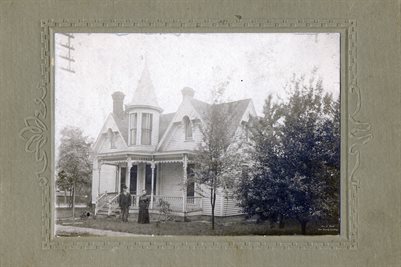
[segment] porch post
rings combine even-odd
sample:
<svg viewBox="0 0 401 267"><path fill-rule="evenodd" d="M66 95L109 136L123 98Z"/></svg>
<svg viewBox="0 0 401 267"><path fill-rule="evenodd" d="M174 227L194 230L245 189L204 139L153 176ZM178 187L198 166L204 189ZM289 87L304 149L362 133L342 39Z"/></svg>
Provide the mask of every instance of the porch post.
<svg viewBox="0 0 401 267"><path fill-rule="evenodd" d="M100 160L98 163L98 196L100 195L100 191L101 175L101 171L102 163Z"/></svg>
<svg viewBox="0 0 401 267"><path fill-rule="evenodd" d="M184 214L184 217L187 210L187 156L185 153L183 156L183 208L182 210Z"/></svg>
<svg viewBox="0 0 401 267"><path fill-rule="evenodd" d="M116 185L115 183L115 189L117 190L114 190L118 193L120 193L119 178L119 171L120 167L118 163L116 166L116 175L115 173L116 177L115 181Z"/></svg>
<svg viewBox="0 0 401 267"><path fill-rule="evenodd" d="M153 205L154 193L154 173L155 167L155 163L152 159L151 166L151 195L150 208L153 209Z"/></svg>
<svg viewBox="0 0 401 267"><path fill-rule="evenodd" d="M121 166L119 163L118 168L118 180L117 185L118 193L122 192L121 191L121 169L122 171Z"/></svg>
<svg viewBox="0 0 401 267"><path fill-rule="evenodd" d="M130 190L130 170L132 166L132 162L130 156L127 160L127 166L126 171L125 184L127 187L129 192Z"/></svg>
<svg viewBox="0 0 401 267"><path fill-rule="evenodd" d="M139 208L139 194L141 194L140 189L139 180L138 176L139 178L139 164L137 164L137 169L136 186L136 191L135 200L132 201L135 201L135 207L138 208Z"/></svg>

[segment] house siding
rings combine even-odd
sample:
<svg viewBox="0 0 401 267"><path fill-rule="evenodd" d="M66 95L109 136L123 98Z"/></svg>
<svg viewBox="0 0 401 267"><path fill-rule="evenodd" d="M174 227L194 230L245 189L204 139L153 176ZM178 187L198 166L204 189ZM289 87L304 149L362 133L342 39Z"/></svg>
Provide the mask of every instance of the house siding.
<svg viewBox="0 0 401 267"><path fill-rule="evenodd" d="M126 148L125 142L121 136L118 132L115 132L114 135L114 143L115 147L113 148L111 148L111 141L107 134L103 134L102 139L100 145L99 153L109 153Z"/></svg>
<svg viewBox="0 0 401 267"><path fill-rule="evenodd" d="M192 129L193 139L191 140L185 140L185 130L184 125L181 121L180 123L175 123L170 133L161 149L161 151L165 151L186 150L194 150L196 149L199 142L202 138L198 123L193 123L192 121Z"/></svg>
<svg viewBox="0 0 401 267"><path fill-rule="evenodd" d="M223 199L223 205L222 203L223 208L223 212L222 216L231 216L243 214L243 212L241 208L237 206L238 202L232 195L226 195Z"/></svg>
<svg viewBox="0 0 401 267"><path fill-rule="evenodd" d="M168 163L166 164L159 164L158 169L159 167L159 175L158 179L159 185L158 187L159 191L158 195L166 195L176 197L182 197L182 186L183 172L183 168L181 163Z"/></svg>
<svg viewBox="0 0 401 267"><path fill-rule="evenodd" d="M218 189L216 196L215 211L215 216L233 216L243 214L242 209L237 206L238 202L231 193L226 193ZM202 202L202 209L203 207L202 215L211 215L211 211L210 196L206 187L201 185L202 195L203 195Z"/></svg>
<svg viewBox="0 0 401 267"><path fill-rule="evenodd" d="M198 192L198 194L203 196L202 199L202 215L212 215L212 211L210 199L210 192L207 186L201 184L199 188L201 192ZM223 193L219 190L217 190L216 195L215 207L215 211L214 212L215 216L223 216L222 203L223 205Z"/></svg>
<svg viewBox="0 0 401 267"><path fill-rule="evenodd" d="M99 179L98 164L97 160L94 160L93 163L92 180L92 203L95 205L98 194Z"/></svg>
<svg viewBox="0 0 401 267"><path fill-rule="evenodd" d="M210 200L210 195L206 197L203 197L202 200L202 205L203 209L202 211L202 215L207 215L211 216L212 214L212 210ZM216 194L215 211L215 216L223 216L222 203L223 205L223 198L219 193L217 196Z"/></svg>

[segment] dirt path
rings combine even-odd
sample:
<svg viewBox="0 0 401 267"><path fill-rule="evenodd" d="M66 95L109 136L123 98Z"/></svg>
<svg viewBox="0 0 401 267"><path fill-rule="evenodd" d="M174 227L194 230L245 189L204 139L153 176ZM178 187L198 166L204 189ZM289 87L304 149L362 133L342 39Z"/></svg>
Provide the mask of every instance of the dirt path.
<svg viewBox="0 0 401 267"><path fill-rule="evenodd" d="M56 225L56 235L69 234L86 234L100 236L110 236L119 237L126 236L130 237L135 236L147 236L145 235L141 235L122 232L118 232L109 230L103 230L88 228L74 226L70 226Z"/></svg>

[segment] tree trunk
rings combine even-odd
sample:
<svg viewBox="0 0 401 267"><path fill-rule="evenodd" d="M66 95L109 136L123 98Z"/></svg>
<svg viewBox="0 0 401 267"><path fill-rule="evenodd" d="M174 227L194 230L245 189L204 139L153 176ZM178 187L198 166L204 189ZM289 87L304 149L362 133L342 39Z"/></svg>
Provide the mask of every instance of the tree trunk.
<svg viewBox="0 0 401 267"><path fill-rule="evenodd" d="M212 219L211 217L212 223L212 230L216 229L215 228L215 215L214 217L215 206L216 194L214 189L211 189L211 211Z"/></svg>
<svg viewBox="0 0 401 267"><path fill-rule="evenodd" d="M301 224L301 231L302 235L306 235L306 226L308 222L306 221L302 221L300 222Z"/></svg>
<svg viewBox="0 0 401 267"><path fill-rule="evenodd" d="M284 216L280 214L278 219L279 223L279 228L282 229L283 229L285 225L284 220Z"/></svg>
<svg viewBox="0 0 401 267"><path fill-rule="evenodd" d="M212 219L211 217L212 223L212 230L216 229L215 228L214 212L214 205L212 205Z"/></svg>
<svg viewBox="0 0 401 267"><path fill-rule="evenodd" d="M66 206L67 207L68 207L67 198L67 193L65 189L64 191L64 203Z"/></svg>
<svg viewBox="0 0 401 267"><path fill-rule="evenodd" d="M73 221L75 221L75 181L74 183L72 195L72 213Z"/></svg>
<svg viewBox="0 0 401 267"><path fill-rule="evenodd" d="M70 208L72 208L73 192L72 185L69 190L69 195L70 197L68 203L69 203L68 206Z"/></svg>

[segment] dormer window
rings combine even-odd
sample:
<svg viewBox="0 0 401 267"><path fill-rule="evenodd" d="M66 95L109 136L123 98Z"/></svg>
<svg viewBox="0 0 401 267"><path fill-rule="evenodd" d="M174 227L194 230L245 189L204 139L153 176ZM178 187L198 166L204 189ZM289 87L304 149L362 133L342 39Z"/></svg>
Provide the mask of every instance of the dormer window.
<svg viewBox="0 0 401 267"><path fill-rule="evenodd" d="M141 131L142 129L141 144L144 145L151 145L152 129L153 119L153 115L150 113L143 113L142 116L142 126Z"/></svg>
<svg viewBox="0 0 401 267"><path fill-rule="evenodd" d="M192 140L193 138L192 128L191 123L188 116L185 116L183 119L184 128L185 132L185 140Z"/></svg>
<svg viewBox="0 0 401 267"><path fill-rule="evenodd" d="M134 113L130 114L130 145L136 145L137 133L137 120L138 118L137 113Z"/></svg>

